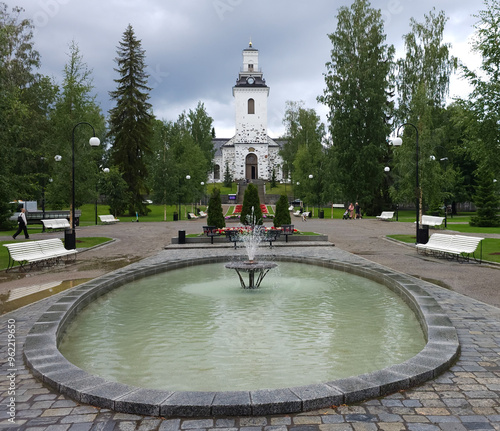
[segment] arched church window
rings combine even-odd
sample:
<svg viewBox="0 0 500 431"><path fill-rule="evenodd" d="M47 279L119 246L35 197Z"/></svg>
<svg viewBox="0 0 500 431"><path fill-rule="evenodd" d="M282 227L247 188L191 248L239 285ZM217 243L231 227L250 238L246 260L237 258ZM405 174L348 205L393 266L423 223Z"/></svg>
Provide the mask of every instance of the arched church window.
<svg viewBox="0 0 500 431"><path fill-rule="evenodd" d="M255 114L255 103L254 99L250 98L249 100L248 98L248 114Z"/></svg>

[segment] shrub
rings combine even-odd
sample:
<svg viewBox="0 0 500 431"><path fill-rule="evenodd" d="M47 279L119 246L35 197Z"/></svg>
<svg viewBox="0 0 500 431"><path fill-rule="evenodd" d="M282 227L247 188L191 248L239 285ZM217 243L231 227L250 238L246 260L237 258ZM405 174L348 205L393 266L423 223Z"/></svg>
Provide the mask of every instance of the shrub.
<svg viewBox="0 0 500 431"><path fill-rule="evenodd" d="M288 200L286 195L281 195L276 205L276 209L274 218L273 223L274 227L280 227L285 224L291 224L291 220L290 213L288 209Z"/></svg>

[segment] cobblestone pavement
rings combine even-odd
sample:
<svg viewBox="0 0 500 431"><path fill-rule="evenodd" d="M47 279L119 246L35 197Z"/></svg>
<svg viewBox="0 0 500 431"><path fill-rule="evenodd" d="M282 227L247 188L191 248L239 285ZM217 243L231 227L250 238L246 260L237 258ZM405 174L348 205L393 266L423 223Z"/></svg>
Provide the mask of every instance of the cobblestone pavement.
<svg viewBox="0 0 500 431"><path fill-rule="evenodd" d="M436 298L457 328L462 350L461 357L453 367L434 380L415 388L378 399L352 405L343 405L301 414L261 417L230 417L193 419L144 417L119 413L86 405L80 405L46 388L27 372L22 360L23 341L34 322L64 292L0 317L0 363L2 377L0 381L0 428L16 430L21 429L46 431L123 430L184 430L205 429L253 431L374 430L446 431L479 430L500 430L500 308L459 293L468 286L470 293L484 284L485 298L491 298L493 303L498 300L499 270L485 266L418 258L414 249L394 245L382 239L386 230L397 229L399 234L414 228L387 223L376 224L363 220L345 222L352 225L325 224L320 221L308 223L308 229L320 231L322 226L337 247L307 247L307 256L341 253L346 260L357 261L366 258L424 279L435 278L432 274L442 272L435 280L445 280L448 289L429 283L425 284L427 291ZM169 254L196 256L200 251L174 249L146 254L149 259L159 259ZM127 254L120 245L129 245L125 239L113 247L99 251L99 260L118 253ZM280 249L276 248L275 253L303 254L305 249L289 247ZM15 340L8 338L10 324L15 326ZM198 230L200 226L185 224L187 232ZM36 282L39 277L35 275L24 280L24 284ZM230 253L229 249L213 249L213 253ZM8 421L11 413L15 415L14 423ZM475 280L469 281L468 273L473 273ZM13 357L12 347L13 342L16 350ZM145 228L141 235L147 239ZM137 249L141 248L136 237ZM340 249L351 249L349 253Z"/></svg>

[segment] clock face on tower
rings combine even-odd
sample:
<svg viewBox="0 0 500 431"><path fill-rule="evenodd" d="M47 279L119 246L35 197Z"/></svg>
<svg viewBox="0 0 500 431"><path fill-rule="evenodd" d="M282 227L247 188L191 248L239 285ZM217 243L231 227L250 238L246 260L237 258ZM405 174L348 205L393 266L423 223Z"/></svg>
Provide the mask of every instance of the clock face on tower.
<svg viewBox="0 0 500 431"><path fill-rule="evenodd" d="M254 84L255 81L253 77L249 77L248 79L247 77L247 83L251 85Z"/></svg>

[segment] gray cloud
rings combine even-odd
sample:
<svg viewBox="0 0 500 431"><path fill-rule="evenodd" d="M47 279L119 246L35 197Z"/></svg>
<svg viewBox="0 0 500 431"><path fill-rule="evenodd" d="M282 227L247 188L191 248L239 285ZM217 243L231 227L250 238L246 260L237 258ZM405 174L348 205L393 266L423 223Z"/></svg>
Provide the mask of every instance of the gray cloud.
<svg viewBox="0 0 500 431"><path fill-rule="evenodd" d="M315 108L324 118L326 110L315 101L324 89L323 75L331 47L327 34L335 31L337 8L351 4L345 0L317 0L308 2L293 0L254 1L232 0L192 0L188 1L158 0L135 1L131 0L86 0L13 0L15 5L25 8L26 16L33 19L35 26L35 46L42 55L42 73L52 76L60 83L64 66L68 59L68 47L72 39L78 44L84 60L93 71L95 90L103 110L108 111L111 107L108 92L114 90L116 48L128 24L132 25L145 50L151 88L151 102L157 117L174 121L182 111L194 108L199 100L204 102L209 114L214 118L218 137L229 137L234 127L234 111L231 91L242 63L241 53L251 39L255 48L259 49L259 62L271 91L269 98L269 130L275 136L282 132L282 120L286 100L303 100L308 108ZM467 37L473 32L474 14L481 8L481 4L467 0L450 0L410 2L406 0L372 0L372 6L381 9L386 25L388 43L394 44L400 57L404 54L402 36L409 31L409 21L412 16L418 21L435 6L437 10L444 10L449 18L446 33L447 40L455 46L455 52L465 63L474 62L468 52ZM451 93L465 95L462 81L454 78Z"/></svg>

